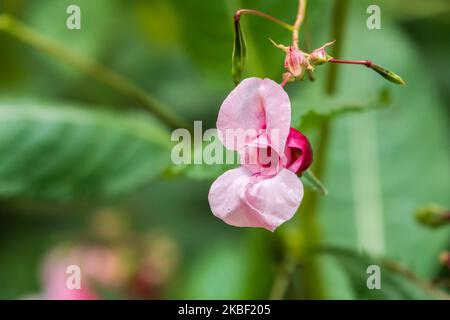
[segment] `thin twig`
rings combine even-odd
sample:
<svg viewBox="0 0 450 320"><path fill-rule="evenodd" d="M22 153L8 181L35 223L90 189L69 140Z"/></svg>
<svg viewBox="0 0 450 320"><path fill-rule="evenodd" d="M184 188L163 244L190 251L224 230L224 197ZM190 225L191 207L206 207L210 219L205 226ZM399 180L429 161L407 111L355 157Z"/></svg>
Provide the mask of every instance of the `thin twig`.
<svg viewBox="0 0 450 320"><path fill-rule="evenodd" d="M373 65L372 61L368 60L347 60L337 59L331 58L333 59L328 60L328 62L340 64L350 64L363 65L370 68Z"/></svg>
<svg viewBox="0 0 450 320"><path fill-rule="evenodd" d="M254 15L264 18L273 22L289 30L289 31L293 31L293 26L285 22L258 10L248 9L239 9L235 14L235 20L239 22L241 15L245 14Z"/></svg>
<svg viewBox="0 0 450 320"><path fill-rule="evenodd" d="M397 262L384 259L383 262L384 267L403 276L411 282L415 284L425 290L425 291L438 298L446 300L450 300L450 295L436 287L432 284L420 278L412 271L405 266Z"/></svg>
<svg viewBox="0 0 450 320"><path fill-rule="evenodd" d="M107 68L88 58L74 52L57 41L35 31L24 24L6 15L0 15L0 30L5 32L19 40L32 46L58 59L63 62L88 75L99 82L104 84L112 88L121 94L132 98L138 103L152 113L158 118L172 128L188 127L187 123L170 109L155 98L148 94L145 90L128 80Z"/></svg>
<svg viewBox="0 0 450 320"><path fill-rule="evenodd" d="M285 296L291 282L291 279L297 265L295 257L287 258L286 257L286 261L281 265L279 270L275 276L274 282L270 293L269 300L282 300Z"/></svg>

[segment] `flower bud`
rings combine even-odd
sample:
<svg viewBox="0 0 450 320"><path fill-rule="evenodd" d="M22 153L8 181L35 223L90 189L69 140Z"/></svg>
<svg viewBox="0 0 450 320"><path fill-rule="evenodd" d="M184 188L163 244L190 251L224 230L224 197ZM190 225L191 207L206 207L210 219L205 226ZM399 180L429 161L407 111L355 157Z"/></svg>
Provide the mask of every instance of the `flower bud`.
<svg viewBox="0 0 450 320"><path fill-rule="evenodd" d="M334 43L334 41L324 44L321 48L315 49L310 55L310 60L312 64L316 65L320 65L330 60L331 58L332 57L328 56L325 49Z"/></svg>
<svg viewBox="0 0 450 320"><path fill-rule="evenodd" d="M289 72L293 77L298 78L302 78L302 77L308 66L308 61L305 56L303 52L297 48L290 46L287 51L284 66Z"/></svg>
<svg viewBox="0 0 450 320"><path fill-rule="evenodd" d="M441 263L449 269L450 269L450 251L445 251L441 253L440 258Z"/></svg>
<svg viewBox="0 0 450 320"><path fill-rule="evenodd" d="M422 224L430 227L435 228L448 224L450 221L450 211L447 209L437 205L431 204L416 211L416 219Z"/></svg>
<svg viewBox="0 0 450 320"><path fill-rule="evenodd" d="M312 163L313 159L313 153L312 148L309 141L307 137L297 130L291 127L287 140L287 146L285 151L285 155L288 161L286 167L290 170L297 174L301 174L301 173L309 168Z"/></svg>

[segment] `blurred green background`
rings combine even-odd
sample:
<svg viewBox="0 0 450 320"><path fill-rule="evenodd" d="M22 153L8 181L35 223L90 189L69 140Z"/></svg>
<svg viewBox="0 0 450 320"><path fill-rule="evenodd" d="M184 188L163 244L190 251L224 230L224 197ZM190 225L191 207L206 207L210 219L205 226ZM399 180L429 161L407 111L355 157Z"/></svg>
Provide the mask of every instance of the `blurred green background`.
<svg viewBox="0 0 450 320"><path fill-rule="evenodd" d="M202 119L204 129L214 127L219 106L234 84L230 75L233 38L233 14L239 8L255 8L292 23L297 9L297 1L255 0L180 1L172 0L0 0L0 11L68 49L58 58L32 41L36 33L19 34L0 23L0 298L11 299L31 297L56 298L45 275L55 249L70 262L95 270L85 280L96 298L259 299L272 298L393 299L449 298L449 270L444 261L450 246L450 227L432 228L419 224L413 213L431 203L450 208L449 100L450 6L447 0L350 1L346 15L341 59L369 59L402 75L408 86L394 86L364 67L340 65L336 94L330 98L323 93L329 65L317 69L315 82L296 82L286 86L292 101L293 126L301 129L312 139L316 161L322 157L317 148L321 125L326 121L330 124L328 151L322 155L325 167L322 179L330 194L319 198L313 219L300 208L298 215L274 232L230 227L211 214L206 197L213 179L226 169L219 166L173 167L170 160L170 128L142 107L132 94L120 92L67 63L73 54L94 61L140 87L165 110L172 110L188 123ZM249 53L246 76L268 77L281 82L284 55L270 44L267 37L288 45L291 35L278 26L257 17L242 17ZM316 0L308 3L307 22L301 37L302 47L317 48L331 39L334 1ZM381 265L382 290L368 290L366 267L372 264ZM66 29L66 7L77 3L81 9L81 30ZM381 7L382 30L368 30L366 8L373 3ZM113 258L97 260L91 248L110 253ZM110 266L111 278L98 278ZM319 250L305 251L312 242ZM308 191L305 201L316 196ZM314 218L314 231L310 230Z"/></svg>

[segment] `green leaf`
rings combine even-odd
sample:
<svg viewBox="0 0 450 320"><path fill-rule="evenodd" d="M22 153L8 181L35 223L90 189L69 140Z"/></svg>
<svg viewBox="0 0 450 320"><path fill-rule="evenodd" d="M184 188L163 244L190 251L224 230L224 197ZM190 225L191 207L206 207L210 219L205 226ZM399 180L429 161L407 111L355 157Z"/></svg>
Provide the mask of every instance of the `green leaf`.
<svg viewBox="0 0 450 320"><path fill-rule="evenodd" d="M301 180L305 183L306 186L310 188L314 191L317 192L322 195L326 195L328 194L328 190L326 188L318 178L313 174L311 170L306 170L308 171L303 172L301 176Z"/></svg>
<svg viewBox="0 0 450 320"><path fill-rule="evenodd" d="M64 199L81 196L106 197L128 192L148 182L160 173L164 166L170 162L170 138L168 132L153 119L145 115L139 114L100 111L77 105L52 104L0 101L0 197L26 197L42 199Z"/></svg>
<svg viewBox="0 0 450 320"><path fill-rule="evenodd" d="M245 38L240 25L240 18L235 16L234 27L234 44L232 56L232 74L235 85L239 84L242 79L243 72L245 67L247 56L247 50L246 45Z"/></svg>
<svg viewBox="0 0 450 320"><path fill-rule="evenodd" d="M216 148L220 148L223 155L222 162L215 164L205 164L207 163L195 164L193 163L189 164L173 165L169 167L165 174L167 177L171 177L184 176L190 178L194 180L212 180L216 179L226 171L233 169L239 166L239 161L236 153L232 151L226 149L217 138L212 142ZM231 156L235 159L233 164L227 164L226 162L227 156ZM208 144L204 143L203 148Z"/></svg>
<svg viewBox="0 0 450 320"><path fill-rule="evenodd" d="M371 70L372 69L382 76L383 78L387 79L387 80L397 84L403 85L407 84L405 82L400 76L389 70L379 66L375 64L372 64L371 66Z"/></svg>
<svg viewBox="0 0 450 320"><path fill-rule="evenodd" d="M26 3L26 9L24 10L26 23L38 31L55 40L64 42L65 45L78 53L91 58L94 58L100 54L103 47L111 39L109 36L111 28L113 28L118 15L116 11L121 9L117 2L106 0L99 0L94 3L88 0L78 0L75 2L68 0L63 0L56 2L49 0L43 0L38 3L34 2ZM66 12L67 8L73 4L79 5L81 12L81 30L71 30L66 27L66 21L69 16Z"/></svg>
<svg viewBox="0 0 450 320"><path fill-rule="evenodd" d="M317 252L320 254L330 255L337 260L339 265L347 275L351 286L354 291L356 299L440 299L449 299L448 295L443 291L438 288L433 286L425 280L420 278L402 265L396 262L390 261L380 258L375 258L365 253L361 254L354 251L336 247L321 248ZM380 269L380 289L369 289L367 286L367 281L372 272L368 273L367 268L370 266L378 266Z"/></svg>
<svg viewBox="0 0 450 320"><path fill-rule="evenodd" d="M421 227L414 217L414 211L425 203L438 203L445 207L450 207L450 180L441 178L449 172L448 122L444 114L445 107L440 100L427 67L417 62L421 56L407 36L386 17L383 28L375 33L365 28L356 27L362 22L359 12L367 7L367 2L353 2L354 6L348 16L348 24L344 52L352 53L356 57L366 57L394 67L406 78L417 79L406 86L390 86L391 96L391 107L375 111L348 114L333 120L327 154L326 173L323 179L330 193L321 202L319 218L323 228L324 242L353 249L364 248L368 253L385 255L388 259L400 261L424 278L431 278L439 267L439 254L448 247L449 228L431 229ZM349 66L339 66L339 94L351 95L364 103L371 92L384 85L377 74ZM389 48L389 50L377 50L377 48Z"/></svg>
<svg viewBox="0 0 450 320"><path fill-rule="evenodd" d="M292 102L292 118L293 126L305 131L319 126L325 120L343 116L350 114L389 107L391 102L390 91L387 87L382 87L374 88L367 94L366 98L362 99L350 92L342 92L336 95L331 96L323 94L322 89L323 76L314 83L302 82L302 90L298 93L293 95Z"/></svg>

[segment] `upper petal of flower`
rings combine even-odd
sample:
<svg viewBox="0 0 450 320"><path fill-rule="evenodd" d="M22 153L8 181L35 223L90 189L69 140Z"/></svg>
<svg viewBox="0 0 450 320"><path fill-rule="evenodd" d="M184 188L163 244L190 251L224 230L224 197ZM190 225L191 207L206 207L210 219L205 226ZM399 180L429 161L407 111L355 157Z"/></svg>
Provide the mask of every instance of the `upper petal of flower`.
<svg viewBox="0 0 450 320"><path fill-rule="evenodd" d="M223 103L220 109L217 124L220 139L226 148L233 150L238 150L255 139L263 133L266 133L272 147L277 152L281 155L284 150L289 130L291 118L291 107L288 95L280 85L269 79L249 78L242 81L228 96Z"/></svg>

